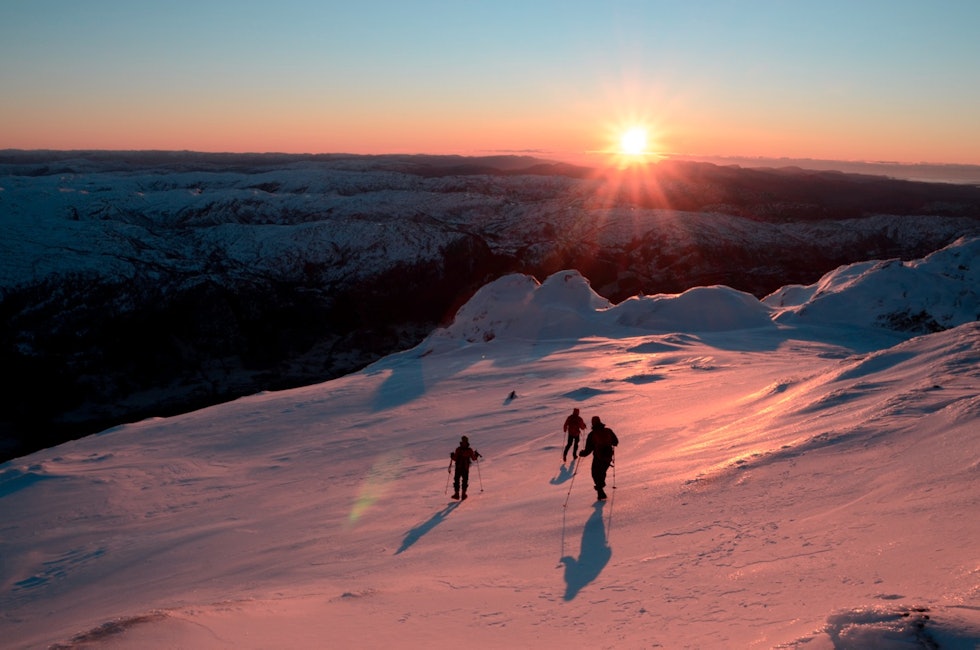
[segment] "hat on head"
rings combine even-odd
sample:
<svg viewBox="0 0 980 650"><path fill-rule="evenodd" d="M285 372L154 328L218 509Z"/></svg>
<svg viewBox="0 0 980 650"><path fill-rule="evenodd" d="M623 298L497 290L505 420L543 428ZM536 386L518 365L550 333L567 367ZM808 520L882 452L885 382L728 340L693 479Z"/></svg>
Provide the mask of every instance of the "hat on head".
<svg viewBox="0 0 980 650"><path fill-rule="evenodd" d="M591 420L591 422L593 427L597 426L602 425L601 419L597 416L593 416Z"/></svg>
<svg viewBox="0 0 980 650"><path fill-rule="evenodd" d="M461 437L461 442L466 443L468 443L468 437L464 435L464 436Z"/></svg>

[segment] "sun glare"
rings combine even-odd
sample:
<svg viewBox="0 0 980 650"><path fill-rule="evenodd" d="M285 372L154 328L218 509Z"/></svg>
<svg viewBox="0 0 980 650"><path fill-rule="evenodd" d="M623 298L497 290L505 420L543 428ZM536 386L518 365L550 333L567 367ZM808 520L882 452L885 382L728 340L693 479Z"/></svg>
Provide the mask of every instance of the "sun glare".
<svg viewBox="0 0 980 650"><path fill-rule="evenodd" d="M632 127L621 134L619 145L620 153L625 155L638 156L647 153L647 133L645 128L639 127Z"/></svg>
<svg viewBox="0 0 980 650"><path fill-rule="evenodd" d="M627 169L643 169L658 162L661 158L660 150L663 145L661 139L663 132L659 124L646 116L629 115L606 122L603 127L603 134L604 147L596 152L603 154L605 162L612 168Z"/></svg>

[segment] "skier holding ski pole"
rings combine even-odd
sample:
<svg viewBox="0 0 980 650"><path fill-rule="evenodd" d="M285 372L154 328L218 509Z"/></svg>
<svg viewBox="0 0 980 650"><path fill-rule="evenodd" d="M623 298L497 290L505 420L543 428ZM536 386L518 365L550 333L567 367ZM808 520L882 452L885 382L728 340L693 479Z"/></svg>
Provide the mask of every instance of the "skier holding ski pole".
<svg viewBox="0 0 980 650"><path fill-rule="evenodd" d="M570 448L572 448L572 459L577 458L579 445L580 432L587 427L580 415L579 408L574 408L573 413L566 418L562 430L568 433L567 442L563 451L563 462L567 462L567 455Z"/></svg>
<svg viewBox="0 0 980 650"><path fill-rule="evenodd" d="M598 416L592 416L592 428L587 437L584 449L578 456L583 457L593 454L591 471L598 500L605 500L607 496L604 490L607 471L613 460L614 452L614 447L618 445L618 439L615 433L604 424Z"/></svg>
<svg viewBox="0 0 980 650"><path fill-rule="evenodd" d="M480 457L480 454L474 449L470 448L469 441L467 436L462 436L459 445L450 455L451 461L455 463L455 470L453 486L454 490L453 499L466 499L469 479L469 469L471 462Z"/></svg>

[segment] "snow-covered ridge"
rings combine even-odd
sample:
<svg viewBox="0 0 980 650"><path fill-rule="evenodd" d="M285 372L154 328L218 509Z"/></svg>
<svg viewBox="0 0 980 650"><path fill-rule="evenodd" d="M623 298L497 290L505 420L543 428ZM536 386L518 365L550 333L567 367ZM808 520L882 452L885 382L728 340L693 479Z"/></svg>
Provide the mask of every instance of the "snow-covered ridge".
<svg viewBox="0 0 980 650"><path fill-rule="evenodd" d="M625 335L636 335L635 330L658 332L717 332L772 327L781 324L878 328L919 333L948 329L980 319L980 238L962 239L922 259L905 262L898 260L865 262L839 267L810 286L788 286L763 299L723 286L699 287L677 294L634 297L615 305L593 291L587 279L575 270L560 271L540 283L528 275L509 275L485 286L456 314L453 324L431 336L433 346L440 340L489 341L498 338L539 340L584 338L622 326Z"/></svg>
<svg viewBox="0 0 980 650"><path fill-rule="evenodd" d="M49 164L0 164L0 219L6 236L0 241L0 291L56 275L83 274L129 281L147 274L222 274L240 278L263 275L295 281L314 269L325 284L374 275L397 263L427 260L464 235L480 238L496 256L518 256L527 267L566 262L557 268L579 268L606 291L612 278L582 265L600 251L628 262L622 281L634 278L647 285L663 284L683 270L717 274L722 267L705 251L764 251L756 274L767 274L766 266L788 265L783 250L806 249L814 264L859 245L906 249L917 241L922 255L963 235L980 234L980 223L969 207L946 215L943 201L923 204L923 211L848 219L826 215L818 205L807 218L764 217L771 205L732 206L713 196L719 182L741 182L731 169L702 182L666 171L657 183L668 184L682 197L706 195L673 209L647 205L620 192L616 181L557 173L518 173L517 164L534 171L544 161L516 158L489 159L483 173L452 174L453 164L465 169L465 160L400 157L327 157L311 159L247 157L239 165L228 159L225 169L193 157L181 165L179 154L127 158L123 155L60 160L53 154ZM798 175L771 173L777 186Z"/></svg>
<svg viewBox="0 0 980 650"><path fill-rule="evenodd" d="M899 260L873 261L845 266L827 274L817 283L807 286L787 286L765 298L763 302L777 310L776 321L785 322L828 324L858 324L919 332L937 331L980 319L980 238L964 238L921 259L904 262Z"/></svg>

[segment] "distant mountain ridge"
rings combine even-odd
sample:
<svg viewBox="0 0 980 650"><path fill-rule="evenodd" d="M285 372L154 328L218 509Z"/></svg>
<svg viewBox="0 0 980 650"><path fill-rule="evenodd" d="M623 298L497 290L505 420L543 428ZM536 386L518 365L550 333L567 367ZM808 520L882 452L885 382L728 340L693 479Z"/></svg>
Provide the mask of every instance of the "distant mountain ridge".
<svg viewBox="0 0 980 650"><path fill-rule="evenodd" d="M867 175L882 176L896 179L937 183L953 183L980 186L980 165L959 163L875 161L818 159L813 158L722 156L696 156L674 155L669 158L676 160L692 160L726 166L736 165L744 167L761 168L779 168L794 167L813 170L827 170Z"/></svg>
<svg viewBox="0 0 980 650"><path fill-rule="evenodd" d="M178 412L262 390L302 385L346 374L388 353L413 346L450 318L481 287L512 272L542 278L573 268L614 304L634 296L681 293L698 286L724 285L760 298L788 285L808 285L839 266L867 260L918 259L963 237L980 235L980 188L794 169L762 170L673 161L627 171L590 169L524 156L459 157L250 154L202 154L190 152L0 152L0 210L6 235L0 242L0 364L12 389L3 395L1 433L13 455L135 418Z"/></svg>

